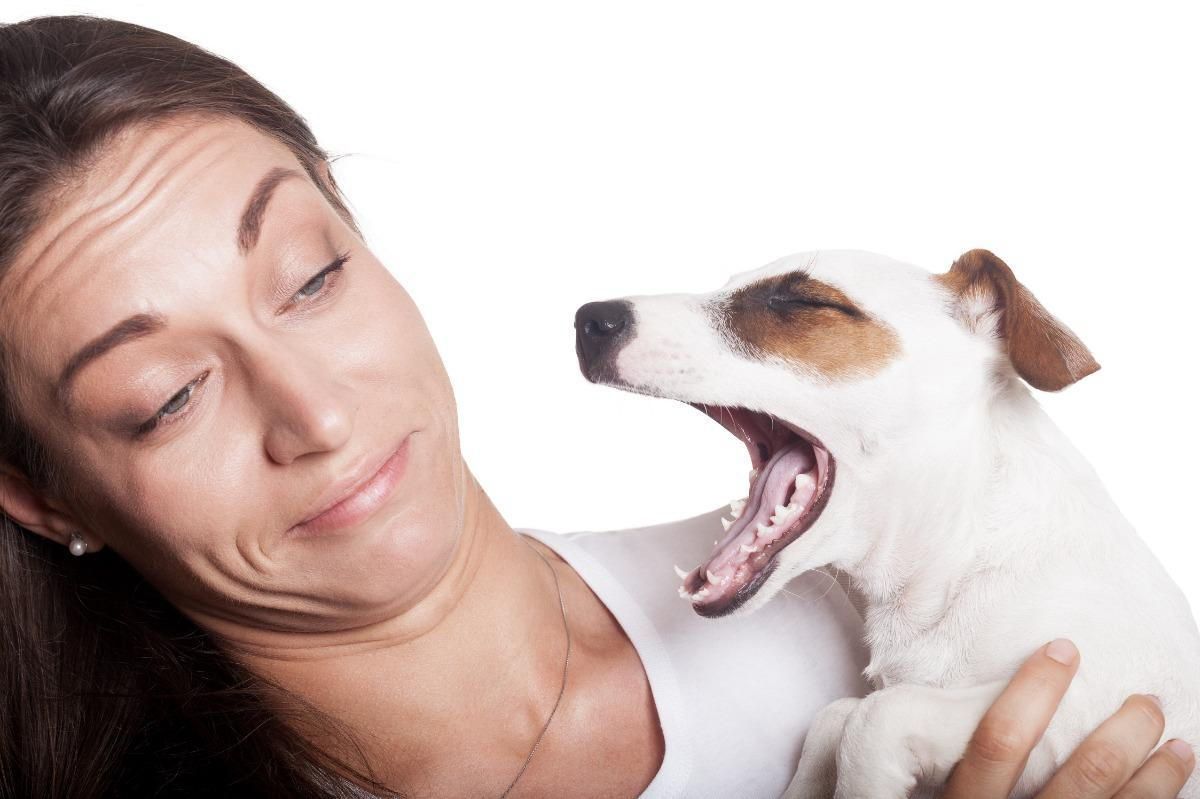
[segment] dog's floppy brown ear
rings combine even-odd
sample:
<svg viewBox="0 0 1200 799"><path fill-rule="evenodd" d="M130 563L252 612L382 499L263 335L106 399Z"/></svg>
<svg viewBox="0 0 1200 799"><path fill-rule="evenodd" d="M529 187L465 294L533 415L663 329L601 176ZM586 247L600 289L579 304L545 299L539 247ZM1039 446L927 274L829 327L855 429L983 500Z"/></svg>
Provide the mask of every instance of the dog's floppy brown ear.
<svg viewBox="0 0 1200 799"><path fill-rule="evenodd" d="M1057 391L1098 370L1100 366L1080 339L1065 325L1048 312L1027 288L1016 279L1011 269L1002 260L986 249L973 249L960 256L945 274L935 275L936 279L953 291L965 309L973 302L984 304L983 311L995 311L1000 315L999 330L1005 342L1006 352L1017 373L1032 386L1044 391Z"/></svg>

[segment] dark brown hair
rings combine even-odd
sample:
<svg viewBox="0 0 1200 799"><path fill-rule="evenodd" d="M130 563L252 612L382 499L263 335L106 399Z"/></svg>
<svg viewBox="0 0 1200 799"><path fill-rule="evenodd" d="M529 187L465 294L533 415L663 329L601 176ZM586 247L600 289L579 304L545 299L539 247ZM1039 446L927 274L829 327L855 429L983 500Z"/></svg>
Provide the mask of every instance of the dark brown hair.
<svg viewBox="0 0 1200 799"><path fill-rule="evenodd" d="M341 741L366 764L355 736L315 707L225 655L210 635L181 613L109 547L80 558L0 513L0 796L7 797L342 797L363 796L354 783L386 796L398 796L357 768L312 743L320 735ZM48 210L76 185L119 133L133 125L153 125L181 114L209 114L243 121L288 146L339 215L362 237L331 175L322 174L330 159L298 113L233 63L172 35L130 23L84 15L38 17L0 26L0 283ZM64 453L53 452L23 417L15 396L16 356L0 338L0 459L25 476L34 490L47 497L71 496Z"/></svg>

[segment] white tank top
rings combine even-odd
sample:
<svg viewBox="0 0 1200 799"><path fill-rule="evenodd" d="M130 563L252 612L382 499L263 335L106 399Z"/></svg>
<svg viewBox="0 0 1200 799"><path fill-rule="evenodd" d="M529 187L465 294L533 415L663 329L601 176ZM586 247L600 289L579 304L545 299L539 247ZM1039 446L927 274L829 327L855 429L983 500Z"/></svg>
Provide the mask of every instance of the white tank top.
<svg viewBox="0 0 1200 799"><path fill-rule="evenodd" d="M679 594L673 563L689 571L708 556L713 539L723 533L719 520L729 506L680 521L624 530L559 533L527 528L514 528L546 544L570 564L619 621L641 658L657 709L665 743L664 761L640 799L731 797L742 799L778 799L792 779L806 732L815 713L835 698L865 695L870 688L861 673L868 663L861 619L840 585L823 572L809 572L793 578L782 592L761 608L747 615L708 619L698 616Z"/></svg>

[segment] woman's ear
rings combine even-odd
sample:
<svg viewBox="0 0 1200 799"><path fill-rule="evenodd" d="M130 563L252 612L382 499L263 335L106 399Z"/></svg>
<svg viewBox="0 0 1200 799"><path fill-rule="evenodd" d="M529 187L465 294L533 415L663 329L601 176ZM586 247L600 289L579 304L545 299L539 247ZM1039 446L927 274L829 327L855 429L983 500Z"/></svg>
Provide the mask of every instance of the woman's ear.
<svg viewBox="0 0 1200 799"><path fill-rule="evenodd" d="M83 525L76 523L73 518L56 509L32 489L24 475L5 462L0 462L0 514L9 518L25 529L63 546L69 546L71 532L78 532L87 542L89 552L96 552L104 547L104 542Z"/></svg>
<svg viewBox="0 0 1200 799"><path fill-rule="evenodd" d="M960 256L945 273L934 277L951 291L957 302L954 312L971 330L976 329L981 319L994 313L998 318L997 331L1004 340L1006 352L1016 372L1032 386L1044 391L1057 391L1098 370L1100 366L1080 339L1065 325L1048 312L1027 288L1016 279L1012 271L1002 260L986 249L973 249Z"/></svg>

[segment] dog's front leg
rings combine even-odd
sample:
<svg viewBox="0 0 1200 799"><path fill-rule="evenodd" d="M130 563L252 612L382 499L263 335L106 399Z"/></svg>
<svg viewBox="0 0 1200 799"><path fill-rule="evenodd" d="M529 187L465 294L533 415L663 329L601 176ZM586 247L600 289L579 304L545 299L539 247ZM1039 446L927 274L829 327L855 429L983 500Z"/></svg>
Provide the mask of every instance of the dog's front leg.
<svg viewBox="0 0 1200 799"><path fill-rule="evenodd" d="M814 718L805 737L797 770L790 784L781 799L829 799L833 794L836 783L836 756L843 734L846 719L862 700L857 697L847 697L835 701L821 709Z"/></svg>
<svg viewBox="0 0 1200 799"><path fill-rule="evenodd" d="M906 799L918 784L940 787L965 752L966 746L984 714L1005 687L1006 681L993 682L964 688L940 688L910 684L899 684L879 690L864 697L847 716L836 758L836 799Z"/></svg>

